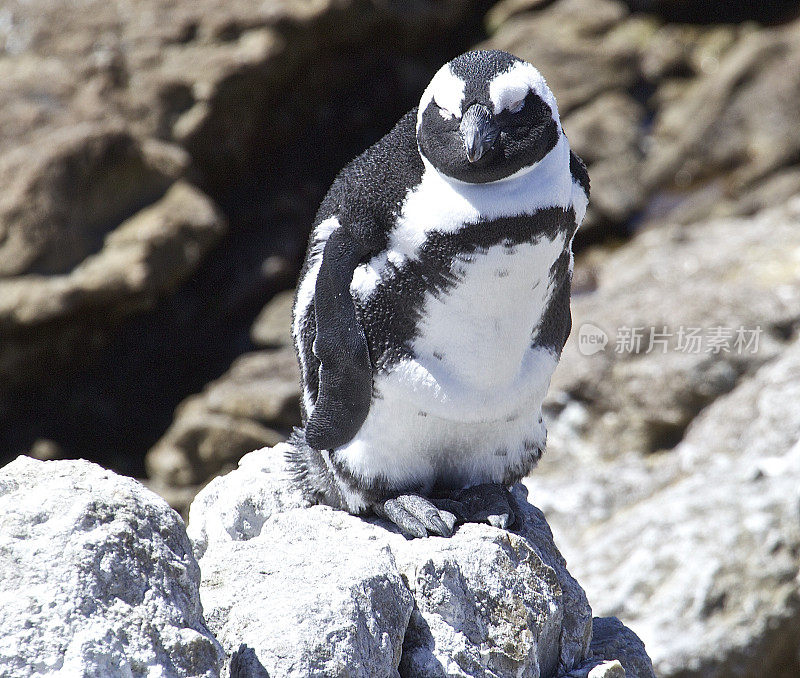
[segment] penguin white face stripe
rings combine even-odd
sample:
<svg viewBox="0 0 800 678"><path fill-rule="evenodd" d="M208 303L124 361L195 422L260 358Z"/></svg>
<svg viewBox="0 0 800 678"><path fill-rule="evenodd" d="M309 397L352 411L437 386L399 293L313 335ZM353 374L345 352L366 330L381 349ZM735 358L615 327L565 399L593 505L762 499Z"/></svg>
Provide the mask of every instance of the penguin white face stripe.
<svg viewBox="0 0 800 678"><path fill-rule="evenodd" d="M439 106L443 117L447 118L454 117L460 119L466 83L451 72L449 65L445 65L435 75L422 95L418 111L417 128L419 128L422 114L432 100Z"/></svg>
<svg viewBox="0 0 800 678"><path fill-rule="evenodd" d="M561 130L556 101L543 76L533 65L525 62L517 62L506 71L496 76L489 84L489 94L496 114L523 99L529 91L533 91L549 106L553 114L553 118Z"/></svg>

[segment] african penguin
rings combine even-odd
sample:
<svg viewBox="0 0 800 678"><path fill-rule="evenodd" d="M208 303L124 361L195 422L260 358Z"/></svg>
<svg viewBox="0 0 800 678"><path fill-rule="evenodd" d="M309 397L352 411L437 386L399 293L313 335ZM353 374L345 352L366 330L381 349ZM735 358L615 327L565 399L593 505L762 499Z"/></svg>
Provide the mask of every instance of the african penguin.
<svg viewBox="0 0 800 678"><path fill-rule="evenodd" d="M471 51L452 60L436 73L415 109L406 114L388 134L343 169L324 198L316 218L294 305L293 330L303 381L303 428L293 432L289 461L308 498L358 514L371 512L393 521L406 536L450 535L457 521L483 520L507 528L522 518L507 489L531 471L544 451L546 435L540 407L571 327L569 300L573 260L571 243L588 205L589 179L583 162L572 152L562 129L554 96L535 66L503 51Z"/></svg>

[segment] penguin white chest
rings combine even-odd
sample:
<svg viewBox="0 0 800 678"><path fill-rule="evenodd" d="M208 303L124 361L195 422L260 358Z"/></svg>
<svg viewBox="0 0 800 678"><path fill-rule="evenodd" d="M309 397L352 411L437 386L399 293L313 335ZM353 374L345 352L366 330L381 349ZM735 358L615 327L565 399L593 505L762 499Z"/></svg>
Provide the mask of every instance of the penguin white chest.
<svg viewBox="0 0 800 678"><path fill-rule="evenodd" d="M507 241L485 249L457 256L452 263L451 272L454 282L442 291L426 292L413 349L416 360L432 373L444 376L443 382L466 389L481 391L504 390L519 379L528 353L554 287L553 265L564 250L564 235L558 233L552 240L544 235L534 242L517 244Z"/></svg>

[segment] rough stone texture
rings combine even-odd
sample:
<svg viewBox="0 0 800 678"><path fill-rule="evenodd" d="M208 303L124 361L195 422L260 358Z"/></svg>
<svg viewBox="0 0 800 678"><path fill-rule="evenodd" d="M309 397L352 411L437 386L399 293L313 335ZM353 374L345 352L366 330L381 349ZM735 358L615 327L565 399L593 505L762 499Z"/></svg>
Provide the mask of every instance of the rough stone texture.
<svg viewBox="0 0 800 678"><path fill-rule="evenodd" d="M0 675L17 677L49 675L122 677L159 675L215 678L223 661L222 650L204 624L198 589L200 573L180 518L164 501L135 482L83 461L40 462L23 456L0 470Z"/></svg>
<svg viewBox="0 0 800 678"><path fill-rule="evenodd" d="M180 176L188 162L188 157L180 149L152 141L143 145L119 125L85 123L66 130L58 130L42 138L34 149L25 148L4 156L0 168L0 182L5 188L0 201L0 278L27 273L50 274L65 273L102 246L102 240L107 231L143 206L161 197L172 182Z"/></svg>
<svg viewBox="0 0 800 678"><path fill-rule="evenodd" d="M649 452L674 446L696 414L718 396L731 390L743 374L749 373L784 350L787 333L800 325L800 198L748 219L723 219L690 227L668 226L643 231L624 247L582 263L593 270L596 289L572 299L573 331L552 381L549 402L555 412L572 403L568 418L583 412L580 428L600 455L614 456L630 452ZM581 329L586 323L605 331L609 340L604 351L584 356L580 346ZM736 330L741 327L751 330L761 327L757 351L735 349ZM702 328L700 350L678 350L679 328ZM728 339L728 349L714 352L707 333L714 327L730 328L733 333ZM620 344L625 328L642 328L639 350ZM656 342L650 350L651 327L659 334L667 327L667 348ZM561 455L557 437L550 442L550 449Z"/></svg>
<svg viewBox="0 0 800 678"><path fill-rule="evenodd" d="M195 556L201 560L210 545L230 541L247 541L259 535L265 522L274 515L296 508L301 508L310 506L291 481L291 473L287 468L282 454L284 444L245 455L239 462L238 471L213 479L193 501L187 531L191 540Z"/></svg>
<svg viewBox="0 0 800 678"><path fill-rule="evenodd" d="M291 334L291 317L295 294L292 289L278 294L264 307L255 320L251 328L250 336L254 343L262 347L269 348L290 347L294 345Z"/></svg>
<svg viewBox="0 0 800 678"><path fill-rule="evenodd" d="M598 674L603 676L608 674L608 678L614 677L620 671L612 664L619 663L624 670L627 677L636 676L641 678L650 677L655 678L652 665L647 655L644 644L630 629L624 626L620 620L614 617L594 618L592 628L592 640L590 648L593 658L603 661L604 667ZM590 678L596 678L590 673Z"/></svg>
<svg viewBox="0 0 800 678"><path fill-rule="evenodd" d="M173 185L162 199L131 217L106 236L101 248L65 273L46 275L30 274L0 279L0 375L3 385L0 391L30 382L32 378L81 355L107 338L124 318L153 306L156 301L173 290L196 270L203 256L226 231L225 221L213 204L195 188L181 182ZM62 239L81 238L74 228L65 223ZM64 253L58 237L47 239L47 246ZM57 222L48 217L43 222L51 227ZM42 263L46 258L44 251L36 259ZM60 198L51 196L55 209ZM59 172L69 172L64 166L59 166Z"/></svg>
<svg viewBox="0 0 800 678"><path fill-rule="evenodd" d="M795 104L800 90L797 61L800 56L798 11L785 11L791 3L689 3L629 2L635 13L616 0L557 0L551 3L534 0L505 0L492 7L487 19L492 35L487 45L513 51L537 64L557 94L566 130L578 154L588 159L593 193L581 239L594 240L609 229L625 234L633 223L648 221L662 222L667 217L688 223L714 216L746 214L773 195L784 198L800 191L796 174L785 171L796 165L800 111ZM781 18L789 24L757 27L751 23L731 23L747 18ZM697 14L689 24L670 22L675 7ZM780 188L772 180L782 174Z"/></svg>
<svg viewBox="0 0 800 678"><path fill-rule="evenodd" d="M741 191L784 167L795 163L800 147L800 135L797 131L798 106L782 106L779 102L796 100L800 89L800 24L792 24L786 27L766 32L745 33L718 58L709 55L706 70L679 98L670 101L660 112L654 130L652 151L646 168L645 181L669 187L685 188L693 184L718 180L707 192L702 207L696 203L688 218L694 220L697 216L732 211L726 203L734 202ZM724 182L717 179L726 173Z"/></svg>
<svg viewBox="0 0 800 678"><path fill-rule="evenodd" d="M272 676L304 676L315 670L330 675L376 676L475 676L486 677L563 675L574 669L589 675L607 656L590 657L591 611L581 588L569 574L541 512L526 503L524 487L517 487L517 498L526 508L526 526L522 535L475 524L462 526L452 539L432 538L408 541L376 519L365 520L322 506L308 507L291 486L280 446L245 455L238 470L212 481L193 502L188 528L203 571L201 593L209 625L232 658L229 673L257 668ZM633 660L631 636L619 637L620 659L632 668L629 676L651 677L647 670L637 673L635 667L649 665L642 646Z"/></svg>
<svg viewBox="0 0 800 678"><path fill-rule="evenodd" d="M201 394L189 398L180 405L175 415L175 421L158 443L149 451L146 459L148 475L161 485L179 487L197 484L233 466L245 454L255 448L276 444L285 439L292 426L300 424L300 379L294 349L287 347L282 349L248 354L238 358L227 373L207 386Z"/></svg>
<svg viewBox="0 0 800 678"><path fill-rule="evenodd" d="M800 440L800 344L796 343L703 411L690 426L683 441L671 454L654 457L646 464L629 456L594 467L588 454L578 476L573 468L545 467L526 481L537 501L548 507L548 515L577 576L583 581L598 612L619 617L641 633L660 676L795 676L800 668L797 648L800 644ZM585 513L576 511L572 501L562 501L566 483Z"/></svg>

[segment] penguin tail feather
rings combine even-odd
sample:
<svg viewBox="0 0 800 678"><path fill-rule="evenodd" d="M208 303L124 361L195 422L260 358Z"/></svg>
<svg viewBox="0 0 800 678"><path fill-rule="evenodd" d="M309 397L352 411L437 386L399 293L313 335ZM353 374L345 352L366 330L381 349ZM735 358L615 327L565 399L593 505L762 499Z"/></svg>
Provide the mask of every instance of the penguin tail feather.
<svg viewBox="0 0 800 678"><path fill-rule="evenodd" d="M287 442L291 448L285 452L285 457L292 471L293 480L301 490L304 496L313 503L330 505L336 508L343 508L343 499L336 480L322 453L309 445L306 439L305 430L301 428L294 428Z"/></svg>

